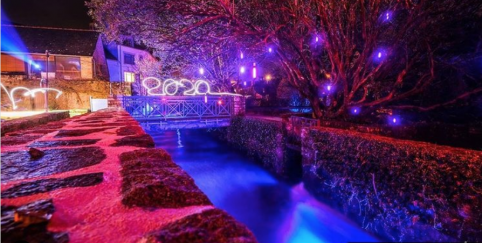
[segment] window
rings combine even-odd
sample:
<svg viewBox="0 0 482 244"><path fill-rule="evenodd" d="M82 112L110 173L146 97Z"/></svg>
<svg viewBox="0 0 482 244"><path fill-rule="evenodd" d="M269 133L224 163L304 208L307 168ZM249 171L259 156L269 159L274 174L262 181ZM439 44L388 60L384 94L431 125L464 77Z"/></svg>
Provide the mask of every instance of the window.
<svg viewBox="0 0 482 244"><path fill-rule="evenodd" d="M124 81L127 82L135 82L135 74L131 72L124 72Z"/></svg>
<svg viewBox="0 0 482 244"><path fill-rule="evenodd" d="M135 63L135 56L132 54L124 53L124 64L129 64L134 65Z"/></svg>
<svg viewBox="0 0 482 244"><path fill-rule="evenodd" d="M57 76L57 78L61 78L69 80L72 79L80 79L81 77L80 69L81 69L80 57L55 56L55 60Z"/></svg>
<svg viewBox="0 0 482 244"><path fill-rule="evenodd" d="M1 72L25 72L25 64L23 60L19 58L17 58L13 56L7 55L2 53L1 56Z"/></svg>

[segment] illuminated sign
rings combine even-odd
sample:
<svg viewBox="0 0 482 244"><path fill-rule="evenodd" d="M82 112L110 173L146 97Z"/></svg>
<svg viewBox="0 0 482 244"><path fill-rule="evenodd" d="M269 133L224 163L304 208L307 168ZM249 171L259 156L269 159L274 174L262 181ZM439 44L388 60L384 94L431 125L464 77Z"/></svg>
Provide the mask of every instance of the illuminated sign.
<svg viewBox="0 0 482 244"><path fill-rule="evenodd" d="M211 86L209 82L204 80L199 80L193 81L186 79L175 80L173 79L168 79L163 82L159 79L154 77L147 77L142 81L142 85L146 88L149 95L156 96L174 96L182 91L182 95L188 96L205 95L219 95L242 96L234 93L222 92L215 92L211 91ZM153 83L148 84L149 81L152 81Z"/></svg>
<svg viewBox="0 0 482 244"><path fill-rule="evenodd" d="M18 108L16 105L16 102L14 97L15 93L16 92L20 90L24 90L23 96L28 96L35 97L36 93L40 92L44 93L49 91L53 91L57 92L56 99L63 93L59 90L54 88L37 88L31 89L24 87L15 87L10 91L8 91L6 87L0 82L0 87L4 90L12 104L12 106L14 110Z"/></svg>

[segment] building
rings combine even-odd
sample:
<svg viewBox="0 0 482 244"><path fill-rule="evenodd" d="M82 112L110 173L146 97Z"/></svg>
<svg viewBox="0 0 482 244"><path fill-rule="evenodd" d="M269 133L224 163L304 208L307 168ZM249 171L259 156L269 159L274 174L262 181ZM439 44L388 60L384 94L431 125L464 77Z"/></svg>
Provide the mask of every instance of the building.
<svg viewBox="0 0 482 244"><path fill-rule="evenodd" d="M109 79L109 74L102 41L100 33L95 31L86 30L20 26L6 25L2 25L1 66L1 70L2 74L6 74L25 75L30 78L39 77L46 77L48 68L48 74L49 78L69 80L78 80ZM47 63L46 49L50 55Z"/></svg>
<svg viewBox="0 0 482 244"><path fill-rule="evenodd" d="M134 46L133 42L125 42L124 45L120 45L113 43L109 44L105 46L105 51L109 73L109 80L113 82L135 82L140 80L139 71L136 65L136 60L150 59L154 61L154 57L147 51L139 47L140 48Z"/></svg>

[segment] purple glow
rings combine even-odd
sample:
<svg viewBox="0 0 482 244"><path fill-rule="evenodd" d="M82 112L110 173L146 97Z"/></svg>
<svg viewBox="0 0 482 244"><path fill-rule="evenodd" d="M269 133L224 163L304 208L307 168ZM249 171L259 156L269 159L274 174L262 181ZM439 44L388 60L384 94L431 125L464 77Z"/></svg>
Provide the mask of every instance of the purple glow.
<svg viewBox="0 0 482 244"><path fill-rule="evenodd" d="M394 126L396 125L400 125L401 121L401 118L400 117L396 115L393 115L388 117L388 122L389 124Z"/></svg>
<svg viewBox="0 0 482 244"><path fill-rule="evenodd" d="M332 92L334 87L330 84L329 84L325 86L325 89L328 93Z"/></svg>
<svg viewBox="0 0 482 244"><path fill-rule="evenodd" d="M242 66L240 68L240 73L243 74L245 73L245 68L246 67Z"/></svg>
<svg viewBox="0 0 482 244"><path fill-rule="evenodd" d="M387 54L386 50L382 49L379 49L375 52L374 57L375 61L380 62L387 58Z"/></svg>
<svg viewBox="0 0 482 244"><path fill-rule="evenodd" d="M247 84L246 80L244 83L243 81L244 86L248 85Z"/></svg>
<svg viewBox="0 0 482 244"><path fill-rule="evenodd" d="M40 69L40 65L38 64L34 64L34 66L36 69Z"/></svg>
<svg viewBox="0 0 482 244"><path fill-rule="evenodd" d="M319 37L317 35L315 38L315 42L319 42Z"/></svg>
<svg viewBox="0 0 482 244"><path fill-rule="evenodd" d="M240 54L240 59L243 59L244 57L244 55L242 51Z"/></svg>
<svg viewBox="0 0 482 244"><path fill-rule="evenodd" d="M351 109L351 114L356 115L360 114L361 110L360 108L356 107L352 108Z"/></svg>
<svg viewBox="0 0 482 244"><path fill-rule="evenodd" d="M270 52L272 52L272 48L270 46L268 49L268 52L272 53Z"/></svg>
<svg viewBox="0 0 482 244"><path fill-rule="evenodd" d="M199 68L199 72L202 76L204 73L204 69L203 68Z"/></svg>
<svg viewBox="0 0 482 244"><path fill-rule="evenodd" d="M207 103L207 96L205 94L204 98L204 102Z"/></svg>
<svg viewBox="0 0 482 244"><path fill-rule="evenodd" d="M218 100L218 104L221 105L222 105L222 100Z"/></svg>

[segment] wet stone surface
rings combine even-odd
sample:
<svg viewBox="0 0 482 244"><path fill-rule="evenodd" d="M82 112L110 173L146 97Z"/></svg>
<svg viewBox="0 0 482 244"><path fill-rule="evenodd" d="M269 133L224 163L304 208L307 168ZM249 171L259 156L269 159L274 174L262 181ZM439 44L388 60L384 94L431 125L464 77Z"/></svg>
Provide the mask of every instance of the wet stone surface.
<svg viewBox="0 0 482 244"><path fill-rule="evenodd" d="M1 138L1 142L2 146L18 145L27 143L35 140L38 139L44 135L41 134L24 134L26 135L9 136L5 136Z"/></svg>
<svg viewBox="0 0 482 244"><path fill-rule="evenodd" d="M1 156L2 160L1 169L1 182L7 182L13 180L27 179L32 177L45 176L78 169L98 164L106 158L103 149L96 147L80 147L82 148L62 149L54 149L44 150L44 156L36 159L31 157L28 151L18 151L2 153Z"/></svg>
<svg viewBox="0 0 482 244"><path fill-rule="evenodd" d="M77 139L73 140L65 140L45 141L37 141L27 146L32 147L42 148L45 147L49 147L70 146L74 146L91 145L96 143L101 140L99 139Z"/></svg>
<svg viewBox="0 0 482 244"><path fill-rule="evenodd" d="M155 145L154 141L153 141L152 137L147 134L142 134L144 135L127 136L119 139L116 139L116 142L110 145L111 146L115 147L122 146L132 146L149 148L153 148Z"/></svg>
<svg viewBox="0 0 482 244"><path fill-rule="evenodd" d="M55 210L51 199L47 200L40 200L18 207L1 205L1 240L3 243L8 242L32 242L36 243L43 242L68 242L69 238L67 233L56 233L46 230L51 217Z"/></svg>
<svg viewBox="0 0 482 244"><path fill-rule="evenodd" d="M171 160L170 156L163 149L146 149L120 154L121 165L122 185L121 189L122 197L122 203L127 206L132 207L136 206L149 208L151 207L174 208L197 205L213 205L205 194L196 186L192 178Z"/></svg>
<svg viewBox="0 0 482 244"><path fill-rule="evenodd" d="M91 186L99 184L103 181L103 173L92 173L86 174L73 176L65 178L55 178L45 179L17 184L1 193L1 198L12 198L26 196L41 193L47 192L62 188L73 187L84 187Z"/></svg>
<svg viewBox="0 0 482 244"><path fill-rule="evenodd" d="M116 130L116 132L118 136L127 136L132 135L143 134L144 132L142 128L138 126L124 126Z"/></svg>
<svg viewBox="0 0 482 244"><path fill-rule="evenodd" d="M59 130L59 132L55 136L56 138L65 137L73 137L82 136L94 133L103 131L109 129L114 128L112 127L105 127L103 128L85 129L67 130Z"/></svg>
<svg viewBox="0 0 482 244"><path fill-rule="evenodd" d="M210 209L197 214L191 215L171 223L158 230L147 235L147 242L188 243L210 243L253 242L257 242L253 234L245 226L238 222L232 217L222 210L218 209Z"/></svg>

